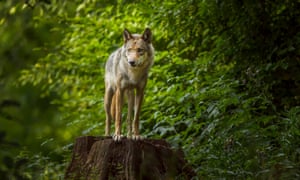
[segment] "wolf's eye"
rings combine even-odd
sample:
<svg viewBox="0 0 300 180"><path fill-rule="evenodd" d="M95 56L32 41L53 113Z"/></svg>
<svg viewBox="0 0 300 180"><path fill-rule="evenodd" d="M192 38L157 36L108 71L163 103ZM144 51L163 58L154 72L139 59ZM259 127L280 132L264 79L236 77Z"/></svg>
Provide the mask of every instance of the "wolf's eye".
<svg viewBox="0 0 300 180"><path fill-rule="evenodd" d="M139 53L143 53L144 51L144 49L138 48L137 51Z"/></svg>

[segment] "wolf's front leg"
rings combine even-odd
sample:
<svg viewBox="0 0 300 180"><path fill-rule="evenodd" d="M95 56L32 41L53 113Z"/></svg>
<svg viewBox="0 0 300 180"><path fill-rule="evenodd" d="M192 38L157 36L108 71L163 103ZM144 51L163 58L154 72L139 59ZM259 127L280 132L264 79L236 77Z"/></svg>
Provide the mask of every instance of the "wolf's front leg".
<svg viewBox="0 0 300 180"><path fill-rule="evenodd" d="M121 124L122 110L123 100L124 90L123 90L119 88L117 88L115 96L116 96L116 110L115 129L115 133L113 137L114 140L116 141L120 141L122 137L121 130Z"/></svg>
<svg viewBox="0 0 300 180"><path fill-rule="evenodd" d="M142 139L142 138L139 133L139 118L141 107L143 100L144 92L144 88L137 88L136 91L135 104L135 108L133 124L133 134L132 138L135 140L137 140Z"/></svg>
<svg viewBox="0 0 300 180"><path fill-rule="evenodd" d="M132 134L132 118L134 103L134 90L130 89L128 90L127 91L128 106L127 121L127 138L131 138Z"/></svg>

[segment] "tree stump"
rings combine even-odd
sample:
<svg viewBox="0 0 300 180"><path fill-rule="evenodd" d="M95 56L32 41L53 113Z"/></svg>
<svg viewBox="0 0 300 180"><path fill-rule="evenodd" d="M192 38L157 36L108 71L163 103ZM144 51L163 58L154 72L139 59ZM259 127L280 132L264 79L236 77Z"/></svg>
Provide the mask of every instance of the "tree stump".
<svg viewBox="0 0 300 180"><path fill-rule="evenodd" d="M119 142L113 141L111 137L100 137L86 136L77 138L74 146L72 158L65 175L65 179L96 179L105 180L110 179L139 180L174 179L191 179L195 174L194 172L184 159L184 156L182 151L172 149L168 143L164 140L145 139L136 141L124 138Z"/></svg>

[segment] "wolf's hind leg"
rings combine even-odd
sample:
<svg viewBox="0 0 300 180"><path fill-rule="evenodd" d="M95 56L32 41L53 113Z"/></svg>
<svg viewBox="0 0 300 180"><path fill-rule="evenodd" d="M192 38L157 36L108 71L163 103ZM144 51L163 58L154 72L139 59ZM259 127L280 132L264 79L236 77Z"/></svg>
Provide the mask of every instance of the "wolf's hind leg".
<svg viewBox="0 0 300 180"><path fill-rule="evenodd" d="M109 136L110 134L110 130L112 117L111 112L112 98L114 93L112 88L108 87L107 87L105 91L104 104L106 116L106 121L105 132L105 136Z"/></svg>
<svg viewBox="0 0 300 180"><path fill-rule="evenodd" d="M115 93L116 103L116 111L115 128L115 132L113 138L116 141L120 141L122 137L121 130L121 123L122 113L122 109L124 93L124 89L118 88L117 89Z"/></svg>

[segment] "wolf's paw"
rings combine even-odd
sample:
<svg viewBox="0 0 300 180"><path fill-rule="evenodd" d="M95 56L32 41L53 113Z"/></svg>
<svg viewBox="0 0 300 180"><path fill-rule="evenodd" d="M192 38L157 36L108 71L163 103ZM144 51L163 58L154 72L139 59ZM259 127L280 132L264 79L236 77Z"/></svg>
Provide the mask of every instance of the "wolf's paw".
<svg viewBox="0 0 300 180"><path fill-rule="evenodd" d="M135 141L139 140L143 140L145 138L143 136L137 135L132 135L131 138L133 140L137 140Z"/></svg>
<svg viewBox="0 0 300 180"><path fill-rule="evenodd" d="M113 137L112 137L114 141L118 142L122 140L121 139L125 136L121 135L115 135L117 134L113 135Z"/></svg>

